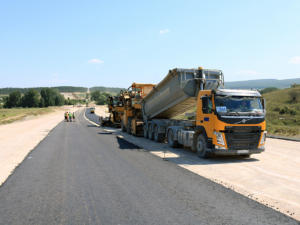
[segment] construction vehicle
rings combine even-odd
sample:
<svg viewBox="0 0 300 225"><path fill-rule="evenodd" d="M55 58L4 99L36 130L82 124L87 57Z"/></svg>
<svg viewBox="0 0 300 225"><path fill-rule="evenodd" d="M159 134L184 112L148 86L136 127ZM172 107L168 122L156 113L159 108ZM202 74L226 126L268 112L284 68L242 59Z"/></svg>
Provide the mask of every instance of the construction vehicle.
<svg viewBox="0 0 300 225"><path fill-rule="evenodd" d="M90 109L90 113L93 114L95 113L95 107L91 107Z"/></svg>
<svg viewBox="0 0 300 225"><path fill-rule="evenodd" d="M212 154L219 155L239 155L250 156L250 154L259 153L263 152L266 138L265 106L264 100L258 91L254 90L242 90L222 89L224 85L224 77L221 70L210 70L199 67L198 69L176 69L170 70L168 74L148 95L143 98L142 105L143 127L144 137L160 142L166 140L170 146L175 147L179 145L192 148L200 157L204 158ZM191 109L195 111L191 119L174 119L176 116L181 115Z"/></svg>
<svg viewBox="0 0 300 225"><path fill-rule="evenodd" d="M143 98L147 96L147 94L156 86L153 84L148 84L134 83L125 91L121 91L120 94L120 98L123 102L124 110L122 114L121 125L122 131L126 131L127 133L132 134L136 136L143 136L143 120L141 108L141 102Z"/></svg>
<svg viewBox="0 0 300 225"><path fill-rule="evenodd" d="M117 95L119 96L109 96L107 99L108 108L109 116L107 117L99 117L99 121L102 126L107 126L120 127L121 125L121 119L124 111L124 107L121 95Z"/></svg>

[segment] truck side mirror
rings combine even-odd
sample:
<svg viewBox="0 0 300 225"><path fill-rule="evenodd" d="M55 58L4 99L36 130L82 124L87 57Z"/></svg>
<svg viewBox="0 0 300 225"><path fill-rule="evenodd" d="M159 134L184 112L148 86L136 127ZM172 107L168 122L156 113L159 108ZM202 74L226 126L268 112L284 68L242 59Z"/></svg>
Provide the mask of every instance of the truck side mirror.
<svg viewBox="0 0 300 225"><path fill-rule="evenodd" d="M263 109L265 112L266 108L265 99L263 98L262 99L262 103Z"/></svg>

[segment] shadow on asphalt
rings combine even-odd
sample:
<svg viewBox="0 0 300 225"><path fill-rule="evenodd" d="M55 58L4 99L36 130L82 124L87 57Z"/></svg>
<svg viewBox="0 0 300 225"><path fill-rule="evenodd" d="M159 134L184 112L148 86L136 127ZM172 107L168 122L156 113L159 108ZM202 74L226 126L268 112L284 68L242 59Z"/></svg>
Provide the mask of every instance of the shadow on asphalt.
<svg viewBox="0 0 300 225"><path fill-rule="evenodd" d="M124 139L117 136L117 138L116 136L119 146L119 148L122 149L132 150L133 149L141 149L140 147L125 140Z"/></svg>
<svg viewBox="0 0 300 225"><path fill-rule="evenodd" d="M103 135L110 134L114 134L111 132L98 132L98 134L105 134Z"/></svg>
<svg viewBox="0 0 300 225"><path fill-rule="evenodd" d="M98 127L95 125L87 125L87 127Z"/></svg>
<svg viewBox="0 0 300 225"><path fill-rule="evenodd" d="M178 156L180 157L167 157L167 160L178 163L178 164L195 165L203 165L222 164L235 163L254 162L259 161L258 159L254 158L246 158L242 156L215 156L204 159L200 158L192 153L188 154L189 155L182 153L175 152L180 155Z"/></svg>
<svg viewBox="0 0 300 225"><path fill-rule="evenodd" d="M153 146L151 146L152 140L147 147L144 147L144 150L147 151L156 152L160 152L164 151L167 153L173 153L177 155L176 157L167 157L166 160L174 162L178 164L197 165L221 164L238 163L254 162L261 161L258 159L249 157L241 156L211 156L207 159L203 159L197 156L198 155L190 150L192 149L186 148L188 149L180 148L172 148L167 146L166 143L159 143L159 147L157 142L156 144L155 142ZM130 144L136 146L136 145L129 141L117 137L121 149L121 146L120 141L125 141ZM121 132L125 137L127 137L125 133ZM138 149L143 149L143 147L138 147ZM128 148L131 149L136 149L136 147L132 147L134 148ZM144 138L143 138L141 138L146 140L144 141L150 141ZM128 149L126 147L122 149ZM252 157L256 156L254 154Z"/></svg>

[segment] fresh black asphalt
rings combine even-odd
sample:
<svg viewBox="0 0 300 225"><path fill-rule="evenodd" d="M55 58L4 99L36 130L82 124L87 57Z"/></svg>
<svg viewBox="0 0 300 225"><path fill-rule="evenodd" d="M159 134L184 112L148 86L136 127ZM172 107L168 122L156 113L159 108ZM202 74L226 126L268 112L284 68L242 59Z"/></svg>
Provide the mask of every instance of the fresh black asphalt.
<svg viewBox="0 0 300 225"><path fill-rule="evenodd" d="M83 110L78 114L75 122L61 122L27 157L23 162L0 188L0 224L117 224L123 225L136 224L142 225L151 224L254 224L298 224L300 223L286 216L204 178L179 167L175 164L161 159L118 137L113 133L108 132L87 122L83 117Z"/></svg>

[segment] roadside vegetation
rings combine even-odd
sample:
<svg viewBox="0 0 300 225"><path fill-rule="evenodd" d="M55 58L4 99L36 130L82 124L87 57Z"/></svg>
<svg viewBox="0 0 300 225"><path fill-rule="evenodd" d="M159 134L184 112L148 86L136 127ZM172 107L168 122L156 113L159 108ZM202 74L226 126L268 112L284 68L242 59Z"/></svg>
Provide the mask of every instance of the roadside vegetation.
<svg viewBox="0 0 300 225"><path fill-rule="evenodd" d="M19 91L15 91L11 93L3 99L3 107L5 108L9 108L22 107L27 108L39 107L41 108L51 106L61 106L65 104L65 100L63 95L60 94L58 90L51 88L42 88L39 93L38 91L34 89L30 89L23 94Z"/></svg>
<svg viewBox="0 0 300 225"><path fill-rule="evenodd" d="M41 115L55 111L54 110L53 106L49 108L6 108L0 108L0 125L10 123L24 118L28 116L32 116Z"/></svg>
<svg viewBox="0 0 300 225"><path fill-rule="evenodd" d="M55 88L43 88L38 91L34 89L28 89L26 92L22 93L19 91L14 91L7 95L0 95L0 125L10 123L22 119L27 116L32 116L45 114L54 111L56 106L69 105L85 104L86 102L85 98L79 99L71 99L69 98L65 99L63 95ZM86 93L83 94L86 96Z"/></svg>
<svg viewBox="0 0 300 225"><path fill-rule="evenodd" d="M98 90L91 92L91 99L93 102L94 100L96 104L99 105L103 105L107 104L107 99L109 95L110 97L110 94L105 92L102 92Z"/></svg>
<svg viewBox="0 0 300 225"><path fill-rule="evenodd" d="M96 87L91 87L90 90L92 92L96 91L100 91L102 93L107 93L111 94L115 95L113 94L117 94L122 90L124 90L124 88L118 88L108 87L98 86L94 86Z"/></svg>
<svg viewBox="0 0 300 225"><path fill-rule="evenodd" d="M45 87L37 87L33 88L0 88L0 95L7 95L13 92L15 92L17 91L23 94L26 92L28 92L30 90L35 90L39 92L43 89L47 88ZM77 92L87 92L87 88L83 87L65 86L56 86L58 87L53 87L50 89L55 89L59 91L60 92L70 92L68 93Z"/></svg>
<svg viewBox="0 0 300 225"><path fill-rule="evenodd" d="M290 88L279 90L273 89L275 90L265 92L262 90L263 95L266 100L267 110L267 129L269 134L277 135L282 136L289 136L300 137L300 85L294 84Z"/></svg>

